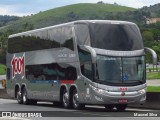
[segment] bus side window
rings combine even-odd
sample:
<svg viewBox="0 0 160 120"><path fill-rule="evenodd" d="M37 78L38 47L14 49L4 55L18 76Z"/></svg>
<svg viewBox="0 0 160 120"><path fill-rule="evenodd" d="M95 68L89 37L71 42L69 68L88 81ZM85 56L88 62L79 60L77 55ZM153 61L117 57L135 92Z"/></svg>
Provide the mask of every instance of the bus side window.
<svg viewBox="0 0 160 120"><path fill-rule="evenodd" d="M46 80L46 78L43 72L43 65L28 65L30 66L26 66L26 78L29 80Z"/></svg>
<svg viewBox="0 0 160 120"><path fill-rule="evenodd" d="M73 80L77 79L77 75L76 68L72 67L68 67L66 70L66 75L65 75L68 80Z"/></svg>
<svg viewBox="0 0 160 120"><path fill-rule="evenodd" d="M74 66L70 66L67 64L60 64L60 66L59 64L57 68L59 69L57 69L59 80L76 80L77 79L77 75L76 68L72 67Z"/></svg>
<svg viewBox="0 0 160 120"><path fill-rule="evenodd" d="M81 67L81 71L83 75L89 79L92 79L92 64L90 63L84 63Z"/></svg>
<svg viewBox="0 0 160 120"><path fill-rule="evenodd" d="M81 72L86 78L87 76L87 78L92 80L93 76L92 66L91 59L91 54L88 52L83 50L78 47L79 57L80 62L81 66Z"/></svg>
<svg viewBox="0 0 160 120"><path fill-rule="evenodd" d="M72 28L70 27L62 27L61 36L62 37L61 40L61 47L63 47L67 48L71 50L74 50L73 39Z"/></svg>

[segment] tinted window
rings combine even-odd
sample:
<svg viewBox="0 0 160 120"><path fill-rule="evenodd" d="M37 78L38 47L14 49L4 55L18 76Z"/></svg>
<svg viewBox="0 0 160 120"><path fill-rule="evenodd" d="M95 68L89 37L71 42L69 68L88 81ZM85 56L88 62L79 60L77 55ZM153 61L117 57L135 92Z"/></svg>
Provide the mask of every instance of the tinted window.
<svg viewBox="0 0 160 120"><path fill-rule="evenodd" d="M50 49L55 47L55 44L53 44L53 41L49 40L47 36L47 31L41 31L43 32L32 33L34 34L29 34L24 36L20 36L12 38L9 39L8 44L8 52L11 53L15 53L22 52L31 51L45 49ZM57 43L56 46L57 47L58 47ZM59 46L60 48L60 43Z"/></svg>
<svg viewBox="0 0 160 120"><path fill-rule="evenodd" d="M145 61L144 56L136 57L114 57L99 55L97 55L97 80L101 81L101 83L112 84L119 84L125 83L127 85L126 83L136 83L141 84L145 83Z"/></svg>
<svg viewBox="0 0 160 120"><path fill-rule="evenodd" d="M75 80L77 77L76 68L75 68L72 66L65 64L61 64L51 63L53 64L49 64L35 65L30 65L26 66L26 78L29 80L58 80L56 79L63 80Z"/></svg>
<svg viewBox="0 0 160 120"><path fill-rule="evenodd" d="M77 39L78 46L79 45L89 45L90 47L90 41L89 32L88 25L86 24L76 24L75 27L75 32Z"/></svg>
<svg viewBox="0 0 160 120"><path fill-rule="evenodd" d="M81 64L81 73L89 79L92 79L92 63L90 62L86 63Z"/></svg>
<svg viewBox="0 0 160 120"><path fill-rule="evenodd" d="M11 37L8 41L8 52L10 53L14 53L30 51L46 49L57 48L61 46L61 47L65 47L69 49L74 50L73 43L72 31L71 27L63 27L59 28L58 28L42 31L25 35L12 38Z"/></svg>
<svg viewBox="0 0 160 120"><path fill-rule="evenodd" d="M26 78L29 80L53 80L57 79L57 69L56 64L44 64L42 65L30 65L26 66Z"/></svg>
<svg viewBox="0 0 160 120"><path fill-rule="evenodd" d="M60 80L73 80L77 79L77 75L76 68L67 64L61 63L62 64L58 64L57 70L58 72L58 76Z"/></svg>
<svg viewBox="0 0 160 120"><path fill-rule="evenodd" d="M90 53L83 50L81 50L78 46L79 58L80 62L81 72L83 75L89 79L92 79L92 74L93 76L92 72L93 74L92 69L91 54Z"/></svg>
<svg viewBox="0 0 160 120"><path fill-rule="evenodd" d="M74 50L73 39L72 33L72 29L69 27L63 27L61 31L62 31L61 34L61 38L62 36L61 41L61 47L65 47L71 50Z"/></svg>
<svg viewBox="0 0 160 120"><path fill-rule="evenodd" d="M96 48L112 50L121 50L121 51L136 50L143 49L143 44L141 36L139 31L136 25L128 24L101 24L93 23L91 24L90 25L90 30L91 42L91 46Z"/></svg>

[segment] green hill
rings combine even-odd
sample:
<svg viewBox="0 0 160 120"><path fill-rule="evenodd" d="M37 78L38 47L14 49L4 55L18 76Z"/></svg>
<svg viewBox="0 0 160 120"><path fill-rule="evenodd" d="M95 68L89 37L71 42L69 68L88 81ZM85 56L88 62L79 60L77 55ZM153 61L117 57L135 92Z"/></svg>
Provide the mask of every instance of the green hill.
<svg viewBox="0 0 160 120"><path fill-rule="evenodd" d="M148 12L148 16L146 17L153 17L151 18L160 17L160 3L157 4L153 5L152 5L149 7L144 6L144 7L140 9L140 10L144 12Z"/></svg>
<svg viewBox="0 0 160 120"><path fill-rule="evenodd" d="M0 27L5 25L9 22L11 21L15 21L21 18L16 16L0 15Z"/></svg>
<svg viewBox="0 0 160 120"><path fill-rule="evenodd" d="M128 7L115 5L111 4L98 4L84 3L82 4L78 4L70 5L53 9L38 13L39 14L31 15L33 16L24 17L21 19L14 22L10 22L7 26L0 28L1 31L7 28L8 29L12 28L15 33L18 32L27 30L32 29L44 27L48 26L62 23L76 20L87 19L112 19L112 16L120 12L132 11L136 10L136 9Z"/></svg>

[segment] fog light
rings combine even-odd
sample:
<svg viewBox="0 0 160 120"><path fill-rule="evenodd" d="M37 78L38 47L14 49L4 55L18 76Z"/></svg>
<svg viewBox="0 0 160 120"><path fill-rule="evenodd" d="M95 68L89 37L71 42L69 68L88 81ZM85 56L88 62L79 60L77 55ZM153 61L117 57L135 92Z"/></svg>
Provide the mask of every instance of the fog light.
<svg viewBox="0 0 160 120"><path fill-rule="evenodd" d="M138 93L142 94L146 93L146 89L142 89L138 91Z"/></svg>

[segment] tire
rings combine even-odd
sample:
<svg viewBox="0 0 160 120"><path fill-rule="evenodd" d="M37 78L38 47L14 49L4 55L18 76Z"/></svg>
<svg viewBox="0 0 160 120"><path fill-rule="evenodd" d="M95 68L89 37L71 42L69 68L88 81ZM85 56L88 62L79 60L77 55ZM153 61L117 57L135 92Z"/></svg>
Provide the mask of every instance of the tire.
<svg viewBox="0 0 160 120"><path fill-rule="evenodd" d="M18 104L22 104L23 103L22 96L22 95L19 89L16 91L16 97Z"/></svg>
<svg viewBox="0 0 160 120"><path fill-rule="evenodd" d="M112 104L107 104L109 105L105 105L106 110L108 111L112 111L115 106Z"/></svg>
<svg viewBox="0 0 160 120"><path fill-rule="evenodd" d="M85 105L84 104L80 104L78 101L78 94L76 88L73 92L72 97L72 105L74 109L81 110L85 108Z"/></svg>
<svg viewBox="0 0 160 120"><path fill-rule="evenodd" d="M69 97L69 93L68 95L66 88L63 92L62 100L64 108L70 108L71 107L70 102L71 104Z"/></svg>
<svg viewBox="0 0 160 120"><path fill-rule="evenodd" d="M116 105L117 110L120 111L125 111L126 107L127 109L127 104L120 104Z"/></svg>
<svg viewBox="0 0 160 120"><path fill-rule="evenodd" d="M27 91L25 87L22 89L22 98L23 104L27 105L31 103L29 99L27 97Z"/></svg>

